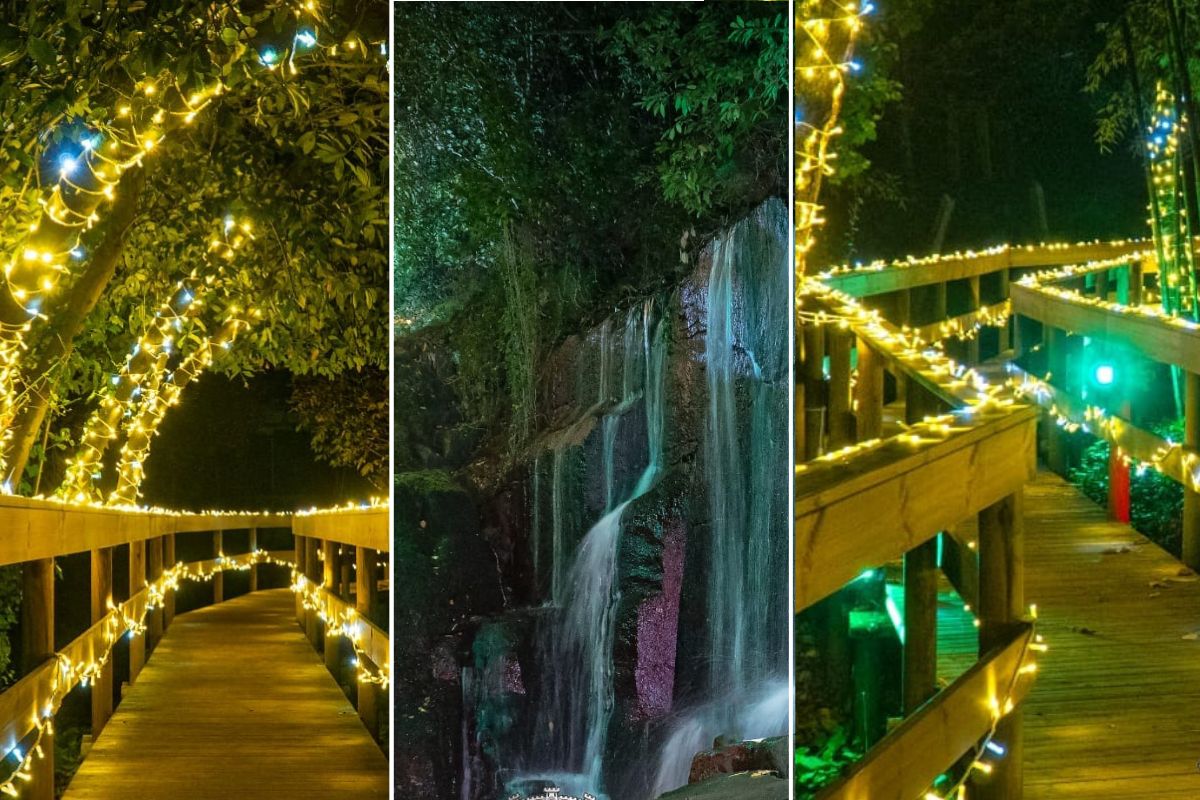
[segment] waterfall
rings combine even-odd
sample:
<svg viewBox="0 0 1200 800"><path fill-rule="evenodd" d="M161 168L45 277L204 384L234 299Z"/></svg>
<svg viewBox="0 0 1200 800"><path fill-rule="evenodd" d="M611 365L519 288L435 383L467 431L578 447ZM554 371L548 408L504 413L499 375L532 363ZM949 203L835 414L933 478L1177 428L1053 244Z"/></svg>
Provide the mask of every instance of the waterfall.
<svg viewBox="0 0 1200 800"><path fill-rule="evenodd" d="M509 789L523 793L556 785L565 792L599 794L603 779L603 760L610 716L613 709L613 649L619 593L616 584L622 517L629 504L651 489L660 473L663 444L665 354L664 321L654 319L654 304L650 302L629 311L622 339L622 396L616 405L605 412L601 429L605 511L579 544L560 592L554 592L554 602L561 610L560 618L548 625L539 647L539 661L547 673L537 708L532 747L523 774L509 782ZM626 411L641 391L647 429L647 462L630 494L617 502L617 488L614 483L614 447L621 414ZM607 324L600 329L601 401L606 396L613 344ZM556 544L555 562L567 561Z"/></svg>
<svg viewBox="0 0 1200 800"><path fill-rule="evenodd" d="M563 447L557 447L553 452L551 481L552 525L551 554L552 558L551 569L551 596L555 602L559 602L565 581L564 576L565 560L559 556L563 553L565 516L564 503L564 479L565 459Z"/></svg>
<svg viewBox="0 0 1200 800"><path fill-rule="evenodd" d="M782 485L787 474L787 438L789 276L787 269L787 215L783 203L768 203L715 243L708 283L706 358L708 400L704 444L710 515L711 553L706 605L710 627L707 668L707 693L674 721L661 748L652 797L686 784L694 754L709 749L718 735L744 740L787 734L788 716L787 643L787 507Z"/></svg>

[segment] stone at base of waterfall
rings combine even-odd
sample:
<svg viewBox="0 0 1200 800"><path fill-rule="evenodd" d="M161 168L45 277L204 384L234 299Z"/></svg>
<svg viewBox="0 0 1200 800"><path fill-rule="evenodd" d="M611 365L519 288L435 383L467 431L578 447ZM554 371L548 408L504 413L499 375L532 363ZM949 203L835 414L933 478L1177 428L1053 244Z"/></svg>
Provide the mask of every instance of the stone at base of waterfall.
<svg viewBox="0 0 1200 800"><path fill-rule="evenodd" d="M727 744L718 740L713 750L697 754L693 759L689 775L689 784L698 784L719 775L752 772L772 772L783 778L788 774L789 753L786 736Z"/></svg>
<svg viewBox="0 0 1200 800"><path fill-rule="evenodd" d="M787 780L770 771L758 771L723 775L695 784L691 784L660 796L659 800L787 800L789 796Z"/></svg>

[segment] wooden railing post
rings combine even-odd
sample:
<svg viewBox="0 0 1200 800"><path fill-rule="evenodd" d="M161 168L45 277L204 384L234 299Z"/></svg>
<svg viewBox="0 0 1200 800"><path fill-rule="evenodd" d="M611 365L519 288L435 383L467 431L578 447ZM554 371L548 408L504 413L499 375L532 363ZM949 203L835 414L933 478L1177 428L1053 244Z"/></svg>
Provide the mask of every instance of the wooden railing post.
<svg viewBox="0 0 1200 800"><path fill-rule="evenodd" d="M337 590L337 581L340 575L340 568L338 562L338 548L336 543L330 540L322 540L323 570L322 583L326 591L336 594ZM338 638L333 632L333 626L327 624L323 633L323 646L325 665L336 677L339 673L339 654L340 650Z"/></svg>
<svg viewBox="0 0 1200 800"><path fill-rule="evenodd" d="M132 598L146 586L146 542L143 540L129 543L129 594ZM129 638L129 685L134 684L145 662L145 634L131 634Z"/></svg>
<svg viewBox="0 0 1200 800"><path fill-rule="evenodd" d="M376 551L362 547L356 547L355 608L360 617L367 619L375 600L377 588L375 563ZM357 682L357 708L360 718L374 738L378 738L378 711L379 687L372 683Z"/></svg>
<svg viewBox="0 0 1200 800"><path fill-rule="evenodd" d="M858 377L855 385L856 405L856 440L861 441L882 437L884 393L884 359L863 340L859 339L857 347L858 359Z"/></svg>
<svg viewBox="0 0 1200 800"><path fill-rule="evenodd" d="M845 331L829 328L826 338L830 362L829 373L828 425L829 435L829 450L835 450L850 444L853 440L851 426L852 417L850 392L851 374L851 353L852 333Z"/></svg>
<svg viewBox="0 0 1200 800"><path fill-rule="evenodd" d="M1050 327L1045 328L1045 345L1047 349L1047 361L1051 383L1066 390L1067 346L1067 335L1064 331ZM1043 415L1046 446L1046 459L1048 467L1057 474L1064 475L1067 467L1066 448L1063 433L1050 415Z"/></svg>
<svg viewBox="0 0 1200 800"><path fill-rule="evenodd" d="M909 715L937 692L937 539L936 535L905 554L903 572L905 605L904 612L905 636L903 650L902 683L902 702L904 713ZM938 404L935 398L915 381L910 380L907 385L905 414L908 424L918 423L928 414L935 412Z"/></svg>
<svg viewBox="0 0 1200 800"><path fill-rule="evenodd" d="M969 296L970 311L977 311L981 306L981 280L979 275L972 275L967 280L967 284ZM978 331L966 341L967 363L973 366L980 362L980 336Z"/></svg>
<svg viewBox="0 0 1200 800"><path fill-rule="evenodd" d="M355 563L354 550L351 546L343 544L337 545L339 551L338 562L340 569L340 574L338 594L341 599L349 601L353 590L352 568Z"/></svg>
<svg viewBox="0 0 1200 800"><path fill-rule="evenodd" d="M154 537L148 540L147 546L148 574L150 582L158 581L163 572L163 546L161 537ZM161 638L163 633L163 609L159 607L147 612L147 645L152 650Z"/></svg>
<svg viewBox="0 0 1200 800"><path fill-rule="evenodd" d="M1015 326L1015 315L1011 314L1004 325L999 326L998 351L1002 354L1012 347L1013 339L1012 330ZM1010 300L1010 274L1008 269L1001 269L998 274L999 278L999 286L1000 302Z"/></svg>
<svg viewBox="0 0 1200 800"><path fill-rule="evenodd" d="M375 600L379 585L376 581L376 552L366 547L354 547L354 608L362 619L367 619ZM379 739L379 687L375 684L367 684L361 681L356 681L359 689L359 718L375 738Z"/></svg>
<svg viewBox="0 0 1200 800"><path fill-rule="evenodd" d="M319 584L321 579L318 554L320 541L312 537L305 537L305 574L309 581L315 584ZM314 649L319 649L322 643L320 635L320 620L316 610L306 610L305 621L306 634Z"/></svg>
<svg viewBox="0 0 1200 800"><path fill-rule="evenodd" d="M162 537L163 555L164 561L168 568L174 566L176 561L175 534L168 534ZM175 597L174 592L169 592L164 596L163 605L163 626L164 632L171 624L175 615Z"/></svg>
<svg viewBox="0 0 1200 800"><path fill-rule="evenodd" d="M1182 550L1182 561L1193 570L1200 570L1200 495L1185 483L1184 488ZM1184 397L1185 413L1185 446L1195 449L1200 449L1200 375L1184 371L1186 376Z"/></svg>
<svg viewBox="0 0 1200 800"><path fill-rule="evenodd" d="M253 563L250 569L249 580L249 591L254 592L258 590L259 567L257 563ZM257 528L249 528L248 539L248 547L250 553L254 553L257 549Z"/></svg>
<svg viewBox="0 0 1200 800"><path fill-rule="evenodd" d="M979 651L982 656L1011 639L1014 628L1025 612L1023 570L1024 553L1023 494L1019 491L982 510L978 515L980 576L979 585ZM1022 709L1018 706L1006 715L998 725L994 740L1005 748L1006 755L994 763L992 774L981 777L972 795L981 800L1019 800L1022 793Z"/></svg>
<svg viewBox="0 0 1200 800"><path fill-rule="evenodd" d="M218 570L214 575L212 579L213 589L213 604L220 604L224 599L224 576L222 571ZM215 531L213 534L213 557L218 559L223 553L223 531Z"/></svg>
<svg viewBox="0 0 1200 800"><path fill-rule="evenodd" d="M90 554L91 572L91 582L90 619L93 624L97 623L109 613L109 606L112 599L112 581L113 553L111 548L93 549ZM92 684L91 693L91 732L93 739L98 736L113 712L114 701L113 692L113 660L110 658Z"/></svg>
<svg viewBox="0 0 1200 800"><path fill-rule="evenodd" d="M306 552L305 537L293 533L294 543L294 568L299 575L303 575L306 567ZM303 607L301 595L297 592L294 596L297 623L302 629L306 629L305 611Z"/></svg>
<svg viewBox="0 0 1200 800"><path fill-rule="evenodd" d="M1143 265L1141 260L1132 260L1129 266L1129 304L1136 306L1141 304L1142 300L1143 274Z"/></svg>
<svg viewBox="0 0 1200 800"><path fill-rule="evenodd" d="M55 626L54 581L54 559L50 558L24 562L22 570L22 646L24 671L29 671L55 656L54 630ZM52 730L45 733L41 742L42 757L33 759L31 766L32 779L26 796L35 800L54 800L54 737Z"/></svg>

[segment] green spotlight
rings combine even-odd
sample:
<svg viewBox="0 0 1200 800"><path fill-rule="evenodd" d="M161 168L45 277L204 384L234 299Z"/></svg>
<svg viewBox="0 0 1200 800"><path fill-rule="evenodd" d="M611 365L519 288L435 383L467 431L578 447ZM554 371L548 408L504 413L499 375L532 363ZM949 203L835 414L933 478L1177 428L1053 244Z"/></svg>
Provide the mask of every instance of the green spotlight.
<svg viewBox="0 0 1200 800"><path fill-rule="evenodd" d="M1094 378L1096 383L1101 386L1109 386L1113 384L1115 379L1115 370L1112 364L1104 363L1099 363L1094 370Z"/></svg>

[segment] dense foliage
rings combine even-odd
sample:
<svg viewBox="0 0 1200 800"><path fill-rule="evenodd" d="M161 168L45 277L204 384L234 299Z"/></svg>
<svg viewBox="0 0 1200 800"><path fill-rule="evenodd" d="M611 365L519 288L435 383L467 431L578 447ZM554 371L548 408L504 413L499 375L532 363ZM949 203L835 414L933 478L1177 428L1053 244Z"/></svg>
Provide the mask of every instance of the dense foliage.
<svg viewBox="0 0 1200 800"><path fill-rule="evenodd" d="M1182 516L1183 490L1179 483L1153 469L1135 470L1130 477L1131 521L1134 528L1168 551L1179 556L1182 544ZM1108 461L1110 446L1105 440L1097 440L1084 449L1079 466L1071 470L1070 478L1077 483L1085 494L1100 505L1106 505L1108 494ZM1183 439L1183 420L1175 420L1152 426L1151 431L1161 438L1177 442Z"/></svg>
<svg viewBox="0 0 1200 800"><path fill-rule="evenodd" d="M173 131L144 163L145 184L136 200L136 217L127 231L118 231L104 218L84 239L84 253L93 253L114 237L121 240L119 265L65 357L53 361L49 426L60 439L54 418L95 392L123 359L173 282L202 262L209 242L227 215L252 222L258 238L228 270L222 291L237 302L256 305L265 315L215 366L233 374L274 367L332 379L350 371L383 383L387 346L387 74L379 42L386 38L386 4L365 0L319 4L314 18L298 22L290 3L272 1L245 7L197 0L166 4L61 1L30 4L0 25L0 115L13 122L0 131L0 150L9 161L0 178L0 235L6 254L15 251L36 210L49 159L93 125L103 125L146 82L191 93L222 82L226 91L189 126ZM72 300L71 285L49 303L46 331L35 329L30 363L44 344L62 332L53 329L57 311ZM265 69L261 53L289 54L294 47L294 69ZM302 50L293 38L302 23L316 43ZM40 481L32 458L25 489ZM320 414L305 419L315 430ZM317 435L321 443L338 437Z"/></svg>
<svg viewBox="0 0 1200 800"><path fill-rule="evenodd" d="M787 20L783 7L764 3L692 4L570 4L508 5L415 3L396 5L396 101L395 276L400 365L438 362L439 378L453 387L459 427L504 436L508 446L519 446L532 425L533 387L542 357L562 337L604 316L623 300L669 285L689 266L682 258L725 219L786 188ZM421 410L429 385L417 372L397 380L397 407ZM408 447L401 436L397 456L400 469L430 465L429 443Z"/></svg>

